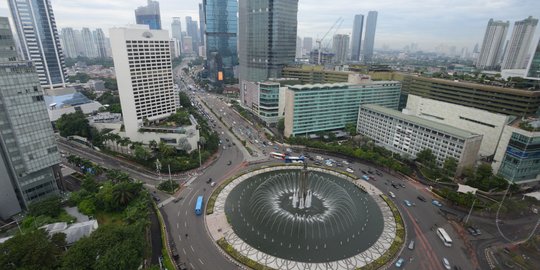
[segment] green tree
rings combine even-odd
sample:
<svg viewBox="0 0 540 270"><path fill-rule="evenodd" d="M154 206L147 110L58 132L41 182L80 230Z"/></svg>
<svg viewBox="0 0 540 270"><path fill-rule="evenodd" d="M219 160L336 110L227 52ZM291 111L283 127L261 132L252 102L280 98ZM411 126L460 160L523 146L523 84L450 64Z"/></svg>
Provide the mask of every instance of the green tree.
<svg viewBox="0 0 540 270"><path fill-rule="evenodd" d="M458 163L457 159L456 159L452 157L448 157L444 162L443 167L443 169L447 176L452 177L454 177L457 167Z"/></svg>
<svg viewBox="0 0 540 270"><path fill-rule="evenodd" d="M47 233L43 230L33 230L23 234L18 234L4 243L0 245L0 268L6 270L25 269L23 270L40 269L57 269L60 261L59 259L62 253L62 248L54 244L56 243L62 242L55 238L54 243L49 238Z"/></svg>
<svg viewBox="0 0 540 270"><path fill-rule="evenodd" d="M189 96L184 92L180 92L179 94L180 100L180 105L184 108L188 108L186 109L192 108L191 102Z"/></svg>
<svg viewBox="0 0 540 270"><path fill-rule="evenodd" d="M431 149L424 149L422 150L416 154L416 160L426 166L431 168L432 166L433 168L436 164L436 158Z"/></svg>
<svg viewBox="0 0 540 270"><path fill-rule="evenodd" d="M347 123L345 126L345 131L349 133L351 136L355 136L357 134L356 125L355 123Z"/></svg>
<svg viewBox="0 0 540 270"><path fill-rule="evenodd" d="M134 154L135 158L139 160L146 161L151 158L151 154L145 147L138 145L134 147Z"/></svg>
<svg viewBox="0 0 540 270"><path fill-rule="evenodd" d="M82 188L91 193L97 193L99 190L99 185L95 180L93 176L87 174L85 176L81 186Z"/></svg>
<svg viewBox="0 0 540 270"><path fill-rule="evenodd" d="M150 140L148 145L151 150L154 151L157 149L158 145L156 141L157 140Z"/></svg>
<svg viewBox="0 0 540 270"><path fill-rule="evenodd" d="M286 119L282 118L278 120L277 127L278 131L282 136L285 128L285 120Z"/></svg>
<svg viewBox="0 0 540 270"><path fill-rule="evenodd" d="M39 216L43 215L51 217L57 217L62 211L61 205L61 201L60 197L56 196L52 196L52 197L47 198L37 202L30 204L29 209L29 214L33 216Z"/></svg>
<svg viewBox="0 0 540 270"><path fill-rule="evenodd" d="M158 150L159 152L161 157L164 158L172 156L176 151L177 150L173 147L168 145L162 141L160 143L159 141Z"/></svg>
<svg viewBox="0 0 540 270"><path fill-rule="evenodd" d="M77 112L62 115L55 123L56 127L59 131L61 136L65 137L73 135L76 135L88 138L90 137L90 126L88 120L84 114L80 111L75 111Z"/></svg>
<svg viewBox="0 0 540 270"><path fill-rule="evenodd" d="M107 172L107 178L114 183L122 182L126 182L130 181L130 178L128 174L117 169L112 169Z"/></svg>
<svg viewBox="0 0 540 270"><path fill-rule="evenodd" d="M118 205L122 207L124 207L131 202L131 200L137 196L142 187L141 184L135 183L121 182L123 183L116 184L113 188L112 193L113 199L116 203Z"/></svg>

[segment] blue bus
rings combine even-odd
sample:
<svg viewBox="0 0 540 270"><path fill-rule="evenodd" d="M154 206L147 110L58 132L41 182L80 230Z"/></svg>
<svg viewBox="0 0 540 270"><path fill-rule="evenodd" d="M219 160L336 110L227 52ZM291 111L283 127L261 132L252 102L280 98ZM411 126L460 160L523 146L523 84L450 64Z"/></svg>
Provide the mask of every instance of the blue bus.
<svg viewBox="0 0 540 270"><path fill-rule="evenodd" d="M203 202L203 196L201 195L199 196L198 197L196 203L195 209L195 213L196 215L200 215L202 214Z"/></svg>

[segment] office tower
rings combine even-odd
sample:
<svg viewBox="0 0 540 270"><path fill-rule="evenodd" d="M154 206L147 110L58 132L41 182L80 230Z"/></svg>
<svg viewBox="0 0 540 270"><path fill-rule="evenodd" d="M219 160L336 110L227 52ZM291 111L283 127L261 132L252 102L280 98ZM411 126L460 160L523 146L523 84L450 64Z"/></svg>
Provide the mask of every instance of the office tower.
<svg viewBox="0 0 540 270"><path fill-rule="evenodd" d="M171 35L174 39L178 40L179 52L181 53L183 52L182 48L183 50L182 42L183 44L182 35L181 21L180 17L173 17L173 21L171 24Z"/></svg>
<svg viewBox="0 0 540 270"><path fill-rule="evenodd" d="M354 61L360 61L361 42L362 40L363 24L364 16L360 14L358 14L354 16L353 28L352 37L351 56L351 60Z"/></svg>
<svg viewBox="0 0 540 270"><path fill-rule="evenodd" d="M502 69L525 69L527 66L527 56L532 39L535 33L535 30L538 23L538 19L532 18L530 15L528 18L521 21L516 21L514 25L511 38L507 48L506 48L504 60L501 66Z"/></svg>
<svg viewBox="0 0 540 270"><path fill-rule="evenodd" d="M333 51L335 55L334 56L334 63L339 64L344 64L347 60L347 54L349 46L349 36L344 34L338 34L333 36Z"/></svg>
<svg viewBox="0 0 540 270"><path fill-rule="evenodd" d="M171 57L175 58L179 57L181 53L180 52L180 48L178 40L174 38L172 38L170 39Z"/></svg>
<svg viewBox="0 0 540 270"><path fill-rule="evenodd" d="M182 40L182 46L183 46L181 51L184 53L194 53L192 45L193 47L192 37L185 35L183 35Z"/></svg>
<svg viewBox="0 0 540 270"><path fill-rule="evenodd" d="M79 56L86 57L85 53L85 49L84 44L82 41L82 37L81 32L80 30L74 30L75 41L75 45L77 52L77 56Z"/></svg>
<svg viewBox="0 0 540 270"><path fill-rule="evenodd" d="M365 35L364 44L363 62L364 62L368 63L372 61L374 45L375 36L377 19L377 15L378 15L377 11L369 11L368 14L366 22L366 31Z"/></svg>
<svg viewBox="0 0 540 270"><path fill-rule="evenodd" d="M238 2L235 0L206 0L204 8L204 23L206 26L206 56L212 79L217 80L230 79L234 78L233 68L238 64L237 39L237 22Z"/></svg>
<svg viewBox="0 0 540 270"><path fill-rule="evenodd" d="M205 14L204 5L201 3L199 3L199 28L200 34L199 32L200 41L200 45L203 46L205 45L205 31L206 27L205 22ZM236 3L236 7L237 5L237 1L235 1Z"/></svg>
<svg viewBox="0 0 540 270"><path fill-rule="evenodd" d="M139 25L128 27L110 29L110 36L112 51L122 110L126 135L133 140L139 138L138 128L147 120L152 121L167 117L176 111L173 89L173 81L170 44L170 40L168 32L164 30L150 30L148 26Z"/></svg>
<svg viewBox="0 0 540 270"><path fill-rule="evenodd" d="M89 28L85 27L83 27L81 31L82 43L83 41L85 56L89 58L96 58L97 56L97 51L95 45L95 44L92 33Z"/></svg>
<svg viewBox="0 0 540 270"><path fill-rule="evenodd" d="M532 78L540 78L540 40L539 40L535 50L534 49L533 53L527 72L527 77Z"/></svg>
<svg viewBox="0 0 540 270"><path fill-rule="evenodd" d="M76 58L77 56L77 43L75 35L75 31L70 27L66 27L68 28L62 28L61 33L61 38L63 47L63 51L66 58Z"/></svg>
<svg viewBox="0 0 540 270"><path fill-rule="evenodd" d="M296 51L295 56L297 58L301 58L302 56L302 39L299 37L297 37L296 47Z"/></svg>
<svg viewBox="0 0 540 270"><path fill-rule="evenodd" d="M303 54L305 54L309 55L310 51L311 52L313 44L313 40L312 37L304 37L303 40Z"/></svg>
<svg viewBox="0 0 540 270"><path fill-rule="evenodd" d="M0 16L0 80L0 218L5 220L16 214L33 202L54 194L59 194L55 176L59 176L59 171L57 166L60 162L57 147L45 104L39 79L31 62L18 60L14 41L7 18Z"/></svg>
<svg viewBox="0 0 540 270"><path fill-rule="evenodd" d="M191 37L192 41L192 43L191 47L193 52L198 53L199 41L198 34L199 36L198 24L197 22L192 20L192 17L188 16L186 16L186 27L187 35Z"/></svg>
<svg viewBox="0 0 540 270"><path fill-rule="evenodd" d="M29 0L8 0L8 2L17 33L24 58L33 62L35 68L38 74L40 83L43 88L64 87L66 82L66 72L63 53L61 48L60 39L58 34L51 4L48 0L37 1Z"/></svg>
<svg viewBox="0 0 540 270"><path fill-rule="evenodd" d="M93 31L93 40L94 38L97 53L97 57L103 58L108 57L107 50L107 41L103 31L101 28L97 28L97 29Z"/></svg>
<svg viewBox="0 0 540 270"><path fill-rule="evenodd" d="M159 3L158 1L148 0L147 2L147 6L143 6L139 7L135 10L136 24L142 24L149 25L150 29L161 30L161 21Z"/></svg>
<svg viewBox="0 0 540 270"><path fill-rule="evenodd" d="M277 78L281 77L281 71L284 66L294 62L297 33L297 22L298 0L284 0L280 1L264 0L239 0L239 64L240 62L239 73L240 81L262 81L268 78Z"/></svg>
<svg viewBox="0 0 540 270"><path fill-rule="evenodd" d="M476 65L477 68L489 70L496 69L499 65L502 57L503 51L503 47L505 43L506 35L509 26L509 22L497 21L490 19L488 23Z"/></svg>

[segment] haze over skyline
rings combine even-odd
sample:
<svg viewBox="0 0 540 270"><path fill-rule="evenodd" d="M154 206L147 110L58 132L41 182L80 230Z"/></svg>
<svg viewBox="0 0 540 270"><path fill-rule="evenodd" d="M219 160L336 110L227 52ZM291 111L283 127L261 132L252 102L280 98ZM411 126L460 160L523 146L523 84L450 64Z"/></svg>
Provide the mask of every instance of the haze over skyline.
<svg viewBox="0 0 540 270"><path fill-rule="evenodd" d="M399 49L416 42L421 50L432 50L439 45L454 46L459 50L464 46L472 50L476 43L481 43L489 19L510 21L509 37L515 21L524 19L529 16L538 17L533 11L540 10L540 1L530 0L479 0L475 1L459 0L450 1L434 0L413 0L405 2L397 0L368 0L364 1L336 0L331 3L314 0L300 0L299 4L298 23L298 35L302 37L322 37L340 16L344 19L338 31L331 30L325 41L331 40L332 34L351 34L354 14L366 14L371 10L379 11L375 39L375 48L386 46L392 49ZM135 23L134 11L137 7L146 5L147 0L95 0L91 1L73 0L51 0L58 28L71 27L79 29L83 27L102 28L108 37L108 28ZM159 0L163 29L169 30L173 17L181 17L183 30L185 31L185 16L191 16L195 21L199 18L198 5L202 0L184 0L180 3L174 0ZM9 16L8 3L3 0L0 4L0 16ZM538 29L533 42L538 42Z"/></svg>

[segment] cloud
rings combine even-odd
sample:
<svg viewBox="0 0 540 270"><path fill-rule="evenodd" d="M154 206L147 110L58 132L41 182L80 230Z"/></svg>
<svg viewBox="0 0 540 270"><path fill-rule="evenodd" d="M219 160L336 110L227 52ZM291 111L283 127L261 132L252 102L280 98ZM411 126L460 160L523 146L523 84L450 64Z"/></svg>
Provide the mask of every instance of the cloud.
<svg viewBox="0 0 540 270"><path fill-rule="evenodd" d="M354 14L366 14L371 10L378 11L376 38L375 46L380 47L385 44L392 48L399 48L413 42L418 43L423 48L433 48L439 44L455 45L459 47L466 46L472 49L475 43L481 42L489 18L513 22L524 19L530 15L539 16L538 12L531 12L540 10L540 0L426 0L336 0L332 1L308 0L299 0L298 31L299 36L322 37L340 16L344 20L339 29L330 33L328 39L334 33L351 33ZM102 27L106 33L109 27L135 23L134 10L139 6L147 5L145 0L51 0L58 27L92 27ZM185 17L189 16L198 21L198 5L202 0L159 0L163 29L169 29L173 17L182 17L182 25L185 29ZM0 14L8 15L6 1L0 1ZM509 37L512 29L509 29Z"/></svg>

